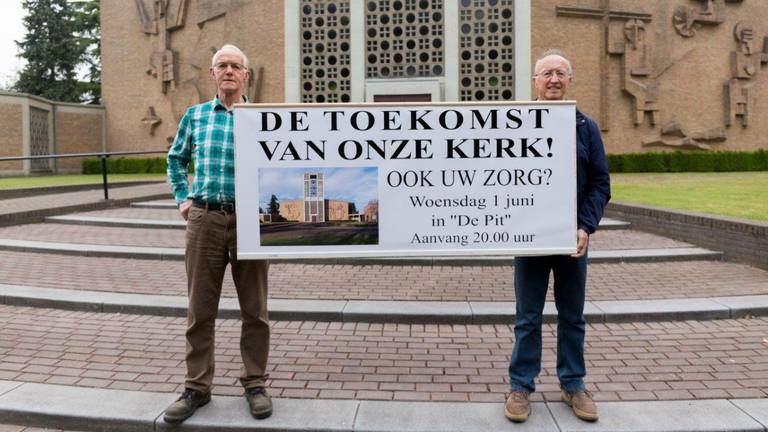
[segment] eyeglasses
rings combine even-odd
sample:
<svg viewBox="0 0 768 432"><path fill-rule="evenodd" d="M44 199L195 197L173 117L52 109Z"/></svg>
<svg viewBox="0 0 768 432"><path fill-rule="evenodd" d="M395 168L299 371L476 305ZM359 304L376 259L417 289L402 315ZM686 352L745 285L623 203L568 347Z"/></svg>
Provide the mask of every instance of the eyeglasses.
<svg viewBox="0 0 768 432"><path fill-rule="evenodd" d="M544 78L545 79L550 79L554 76L557 76L558 79L563 80L567 77L569 77L569 74L565 71L557 69L553 70L547 70L540 72L534 76L540 76Z"/></svg>
<svg viewBox="0 0 768 432"><path fill-rule="evenodd" d="M214 68L218 71L225 71L229 68L231 67L233 71L237 72L241 72L245 70L245 66L241 64L237 63L233 63L222 62L214 64Z"/></svg>

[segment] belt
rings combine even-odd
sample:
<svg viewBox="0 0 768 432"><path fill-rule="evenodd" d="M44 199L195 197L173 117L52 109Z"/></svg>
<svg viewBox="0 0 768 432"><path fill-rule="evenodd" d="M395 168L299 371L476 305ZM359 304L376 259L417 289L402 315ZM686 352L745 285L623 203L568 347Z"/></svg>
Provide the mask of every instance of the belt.
<svg viewBox="0 0 768 432"><path fill-rule="evenodd" d="M212 211L222 211L226 213L235 213L235 202L219 203L211 203L196 199L193 199L193 206L195 207Z"/></svg>

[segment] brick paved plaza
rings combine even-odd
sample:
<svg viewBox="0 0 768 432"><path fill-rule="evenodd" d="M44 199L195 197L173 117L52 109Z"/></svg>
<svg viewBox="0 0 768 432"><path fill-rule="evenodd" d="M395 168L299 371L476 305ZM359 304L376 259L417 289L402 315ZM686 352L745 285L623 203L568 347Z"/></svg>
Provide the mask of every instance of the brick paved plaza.
<svg viewBox="0 0 768 432"><path fill-rule="evenodd" d="M186 318L155 313L101 313L73 303L59 307L28 299L22 302L1 289L14 286L33 290L56 289L97 298L102 293L136 294L138 300L160 295L168 299L185 299L184 261L74 254L56 250L57 245L104 245L142 248L183 248L184 227L133 228L128 224L68 224L49 221L0 227L0 240L16 240L28 245L55 243L51 250L13 250L0 245L0 299L0 382L38 383L76 388L124 390L171 395L183 389ZM408 324L383 316L361 322L274 320L269 366L269 392L279 399L490 403L501 406L508 388L507 365L513 341L513 326L509 322L493 324ZM697 319L683 312L660 319L644 315L619 323L606 316L605 322L589 324L586 343L587 383L599 401L639 401L768 400L768 319L763 313L734 315L729 319ZM270 299L292 301L407 301L426 306L448 302L514 302L512 266L505 264L411 265L395 263L274 263L270 267ZM608 301L617 306L643 300L755 299L757 310L764 311L768 292L768 271L746 265L709 258L659 259L592 263L589 268L587 295L589 301ZM215 396L240 396L239 320L221 318L217 323ZM592 236L590 250L609 254L616 250L680 250L697 246L631 229L605 229ZM138 208L125 206L87 211L65 211L68 215L140 221L178 221L174 208ZM559 392L554 366L556 326L545 324L543 366L533 401L559 401ZM7 220L45 213L47 206L61 205L44 197L22 199L17 216L5 206ZM28 432L38 430L1 421L0 432ZM123 190L129 200L133 189L141 196L153 195L154 189L145 186ZM236 294L228 276L222 294L229 299Z"/></svg>

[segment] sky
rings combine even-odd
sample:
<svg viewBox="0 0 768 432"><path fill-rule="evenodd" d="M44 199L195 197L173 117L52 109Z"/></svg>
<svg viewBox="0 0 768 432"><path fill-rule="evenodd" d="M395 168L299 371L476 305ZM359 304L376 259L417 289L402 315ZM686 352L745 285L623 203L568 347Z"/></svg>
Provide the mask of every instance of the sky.
<svg viewBox="0 0 768 432"><path fill-rule="evenodd" d="M354 202L358 211L362 211L369 201L377 199L378 184L377 169L372 167L360 168L349 167L351 168L280 168L272 169L262 167L259 171L260 206L266 211L269 200L272 194L276 195L279 201L294 199L303 199L304 172L324 172L324 198L345 200L350 202Z"/></svg>
<svg viewBox="0 0 768 432"><path fill-rule="evenodd" d="M16 56L18 50L14 40L21 40L24 35L24 27L22 21L24 13L21 0L0 0L2 4L0 16L0 87L5 88L14 78L16 74L22 67L22 61Z"/></svg>

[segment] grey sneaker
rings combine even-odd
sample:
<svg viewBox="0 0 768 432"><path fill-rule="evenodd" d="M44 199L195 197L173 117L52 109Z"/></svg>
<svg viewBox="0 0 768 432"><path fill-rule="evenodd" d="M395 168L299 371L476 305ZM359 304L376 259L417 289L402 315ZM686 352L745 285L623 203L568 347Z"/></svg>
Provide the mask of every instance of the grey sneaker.
<svg viewBox="0 0 768 432"><path fill-rule="evenodd" d="M505 416L510 420L516 422L524 422L529 416L530 412L529 393L520 391L512 391L506 401L505 406Z"/></svg>
<svg viewBox="0 0 768 432"><path fill-rule="evenodd" d="M597 421L599 417L598 415L597 406L593 399L591 394L586 390L581 390L573 394L569 393L565 390L561 390L561 395L562 399L573 411L578 418L583 420L592 422Z"/></svg>
<svg viewBox="0 0 768 432"><path fill-rule="evenodd" d="M211 399L210 393L205 393L187 388L178 399L167 408L164 413L164 421L171 424L179 424L194 414L197 409L207 404Z"/></svg>
<svg viewBox="0 0 768 432"><path fill-rule="evenodd" d="M250 389L246 389L245 395L249 405L251 415L257 419L263 419L269 417L272 413L272 404L271 399L267 394L266 389L262 387L257 387Z"/></svg>

